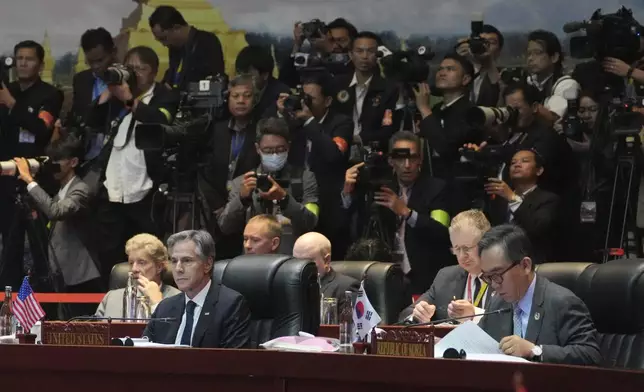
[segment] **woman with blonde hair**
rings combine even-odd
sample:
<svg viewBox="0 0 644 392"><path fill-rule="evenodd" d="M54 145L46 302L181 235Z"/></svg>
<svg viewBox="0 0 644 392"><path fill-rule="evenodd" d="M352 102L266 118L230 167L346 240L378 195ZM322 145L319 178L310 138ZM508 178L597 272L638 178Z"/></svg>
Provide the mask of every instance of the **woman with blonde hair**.
<svg viewBox="0 0 644 392"><path fill-rule="evenodd" d="M131 273L137 281L138 291L148 298L152 313L160 301L166 298L181 293L177 288L162 283L161 277L168 264L168 252L166 246L156 237L150 234L138 234L128 240L125 247L125 251L127 255ZM100 317L124 317L123 298L125 288L110 290L102 300L95 314Z"/></svg>
<svg viewBox="0 0 644 392"><path fill-rule="evenodd" d="M402 311L399 317L400 321L408 320L412 322L426 322L448 318L470 316L477 323L479 318L473 316L482 313L490 294L487 285L479 279L481 272L480 261L477 245L484 233L492 227L482 211L478 210L467 210L456 215L450 224L449 233L452 246L451 251L457 257L458 265L445 267L439 271L429 290L422 295L416 302Z"/></svg>

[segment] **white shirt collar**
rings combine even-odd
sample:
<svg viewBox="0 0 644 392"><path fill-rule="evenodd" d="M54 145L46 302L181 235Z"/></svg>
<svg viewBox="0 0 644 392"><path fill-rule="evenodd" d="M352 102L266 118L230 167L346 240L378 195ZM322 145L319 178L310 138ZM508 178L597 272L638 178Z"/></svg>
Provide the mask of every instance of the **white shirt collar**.
<svg viewBox="0 0 644 392"><path fill-rule="evenodd" d="M206 286L196 295L191 299L184 293L185 302L186 304L190 301L195 302L198 306L202 308L203 307L208 293L211 286L212 282L213 281L209 280Z"/></svg>
<svg viewBox="0 0 644 392"><path fill-rule="evenodd" d="M442 107L443 109L447 108L451 106L456 102L461 99L464 95L464 94L461 95L451 101L447 103L443 103Z"/></svg>
<svg viewBox="0 0 644 392"><path fill-rule="evenodd" d="M71 178L63 188L59 190L58 195L58 196L60 200L64 199L70 187L76 176L75 176Z"/></svg>
<svg viewBox="0 0 644 392"><path fill-rule="evenodd" d="M153 95L156 84L157 83L153 83L152 85L145 93L141 95L139 99L142 100L145 98L151 97Z"/></svg>
<svg viewBox="0 0 644 392"><path fill-rule="evenodd" d="M553 76L552 74L546 78L541 82L539 82L536 74L534 74L529 76L528 80L528 84L529 84L535 87L540 91L542 91L545 86L545 85Z"/></svg>
<svg viewBox="0 0 644 392"><path fill-rule="evenodd" d="M358 74L354 73L353 78L349 86L350 87L352 87L358 85L357 75ZM372 76L360 87L368 87L373 78L373 74Z"/></svg>
<svg viewBox="0 0 644 392"><path fill-rule="evenodd" d="M319 121L319 124L322 124L325 120L329 112L328 108L324 115Z"/></svg>
<svg viewBox="0 0 644 392"><path fill-rule="evenodd" d="M530 188L524 192L519 196L524 197L526 196L526 195L530 193L536 189L538 185L534 185L534 186Z"/></svg>

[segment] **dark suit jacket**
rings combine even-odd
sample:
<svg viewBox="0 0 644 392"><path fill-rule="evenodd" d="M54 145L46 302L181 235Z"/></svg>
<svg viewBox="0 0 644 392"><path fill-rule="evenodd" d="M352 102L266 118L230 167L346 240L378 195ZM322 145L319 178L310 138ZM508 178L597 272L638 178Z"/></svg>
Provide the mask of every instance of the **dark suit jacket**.
<svg viewBox="0 0 644 392"><path fill-rule="evenodd" d="M553 256L553 246L557 230L557 225L560 208L560 198L555 194L537 187L531 192L526 195L523 202L514 214L514 219L513 223L521 227L525 230L533 245L535 253L534 261L538 263L551 260ZM509 222L508 203L505 199L497 197L490 204L493 213L489 214L491 222L494 226Z"/></svg>
<svg viewBox="0 0 644 392"><path fill-rule="evenodd" d="M381 148L386 150L390 137L399 129L402 118L402 111L395 111L399 94L398 87L392 82L383 78L380 74L376 73L369 84L363 104L361 115L359 120L362 126L360 136L364 145L369 145L370 142L379 142ZM335 95L333 105L336 110L352 119L356 100L356 91L355 86L349 87L354 75L354 73L335 77L333 82ZM383 120L388 109L391 113L392 124L388 125L383 124ZM340 102L338 95L346 93L350 94L346 102Z"/></svg>
<svg viewBox="0 0 644 392"><path fill-rule="evenodd" d="M326 298L336 298L338 301L338 311L340 311L345 302L345 291L358 292L360 285L359 281L349 276L338 273L332 269L320 279L322 295Z"/></svg>
<svg viewBox="0 0 644 392"><path fill-rule="evenodd" d="M269 76L267 83L258 102L253 110L254 117L258 120L263 117L274 116L277 111L277 106L276 104L280 94L285 93L291 93L291 89L287 85L271 76Z"/></svg>
<svg viewBox="0 0 644 392"><path fill-rule="evenodd" d="M186 90L187 83L196 82L205 79L209 76L221 75L225 74L225 69L223 52L220 40L214 33L197 29L192 26L188 42L184 48L171 48L169 51L169 61L168 68L163 78L162 82L174 87L176 71L181 63L181 71L177 85L177 88L182 91Z"/></svg>
<svg viewBox="0 0 644 392"><path fill-rule="evenodd" d="M401 312L399 316L399 321L402 321L411 315L415 306L420 302L423 301L436 306L436 310L432 320L441 320L449 318L447 311L447 307L454 297L461 300L466 287L468 274L464 269L457 265L453 265L441 269L436 276L429 290L420 296L416 302L410 305ZM492 290L488 290L485 294L485 304L489 303L490 294Z"/></svg>
<svg viewBox="0 0 644 392"><path fill-rule="evenodd" d="M68 124L83 123L87 117L92 108L92 97L95 78L91 70L88 69L75 74L73 78L73 90L72 105L71 109L67 114L66 120Z"/></svg>
<svg viewBox="0 0 644 392"><path fill-rule="evenodd" d="M526 331L525 339L537 345L541 345L543 352L543 362L579 365L591 365L598 366L601 362L601 355L598 343L596 330L586 305L572 292L537 275L529 321ZM505 337L513 335L513 311L484 316L478 325L493 338L498 341ZM499 296L493 296L487 310L492 311L512 307Z"/></svg>
<svg viewBox="0 0 644 392"><path fill-rule="evenodd" d="M194 331L192 342L192 347L201 348L247 348L250 342L249 333L250 311L245 299L241 294L218 283L212 281L210 289ZM177 295L165 299L159 303L151 318L161 318L172 317L177 321L164 322L151 320L143 331L143 336L147 336L151 342L167 344L174 344L185 308L185 295Z"/></svg>
<svg viewBox="0 0 644 392"><path fill-rule="evenodd" d="M499 103L500 89L499 83L492 84L487 73L483 78L481 84L479 92L477 99L475 103L478 106L497 107Z"/></svg>

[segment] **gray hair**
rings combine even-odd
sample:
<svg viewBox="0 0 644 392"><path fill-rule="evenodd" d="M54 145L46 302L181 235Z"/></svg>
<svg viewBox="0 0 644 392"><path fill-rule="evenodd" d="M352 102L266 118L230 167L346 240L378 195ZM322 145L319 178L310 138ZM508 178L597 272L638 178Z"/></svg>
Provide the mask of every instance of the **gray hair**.
<svg viewBox="0 0 644 392"><path fill-rule="evenodd" d="M486 250L497 246L501 249L506 260L512 264L517 264L526 257L532 257L532 245L526 232L518 226L510 224L505 224L492 228L484 234L478 244L479 256ZM531 267L534 269L534 262Z"/></svg>
<svg viewBox="0 0 644 392"><path fill-rule="evenodd" d="M259 98L260 91L256 88L256 83L253 76L249 74L240 74L230 79L228 89L229 90L235 87L242 86L246 86L250 87L252 92L253 98L253 103L257 103Z"/></svg>
<svg viewBox="0 0 644 392"><path fill-rule="evenodd" d="M169 251L172 253L172 250L177 243L187 241L195 242L197 255L203 261L207 261L210 257L214 262L215 254L215 242L212 236L207 231L201 230L186 230L170 236L167 241Z"/></svg>

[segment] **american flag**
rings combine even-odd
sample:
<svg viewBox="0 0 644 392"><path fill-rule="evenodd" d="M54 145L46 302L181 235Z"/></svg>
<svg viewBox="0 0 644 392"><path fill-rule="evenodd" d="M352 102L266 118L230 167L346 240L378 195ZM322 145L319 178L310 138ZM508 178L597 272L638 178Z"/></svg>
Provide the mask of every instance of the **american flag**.
<svg viewBox="0 0 644 392"><path fill-rule="evenodd" d="M43 317L46 315L44 311L36 299L28 281L28 277L25 277L18 293L13 309L15 315L26 333L29 333L33 325Z"/></svg>

